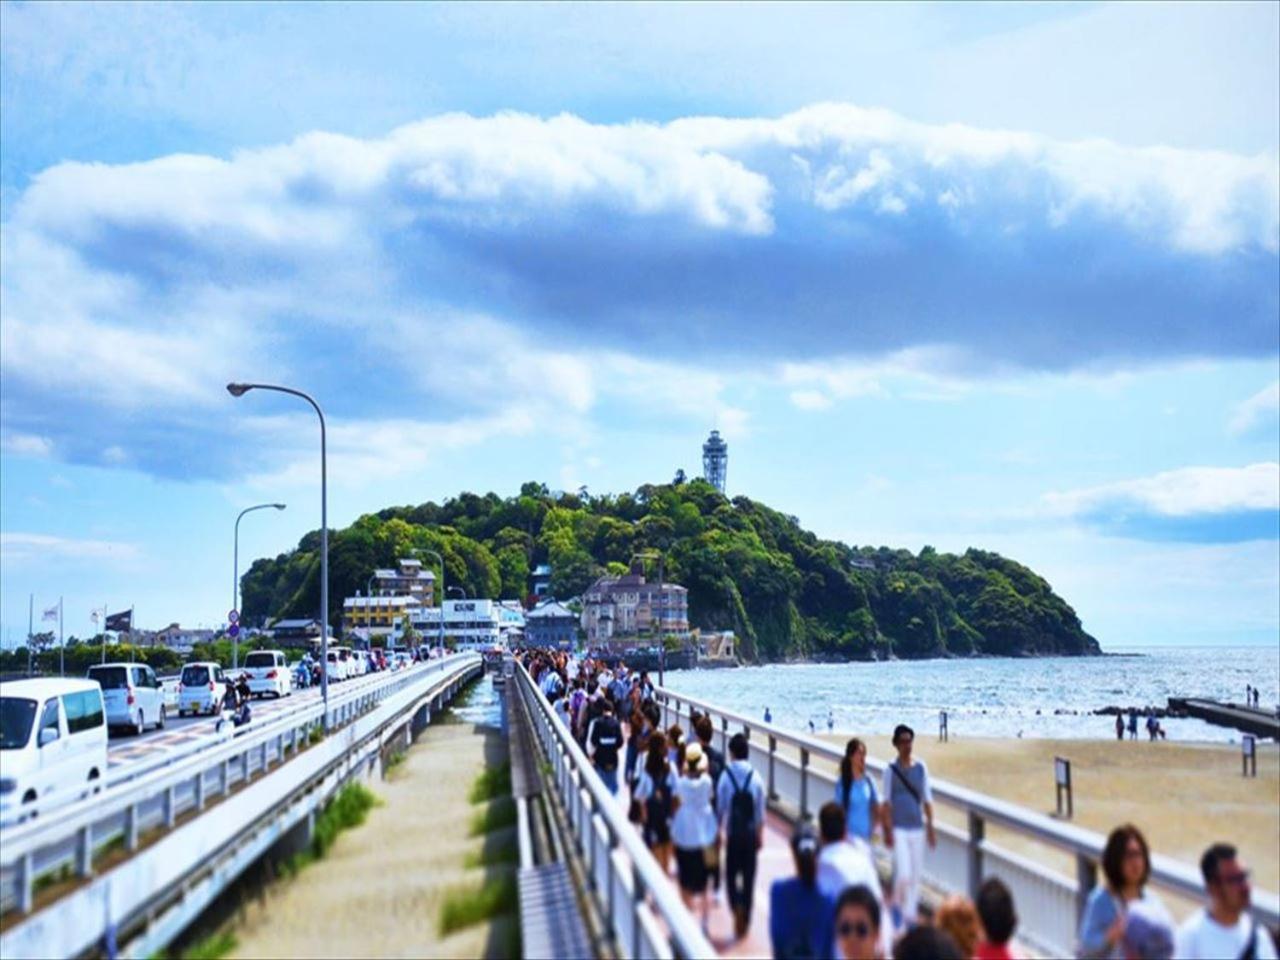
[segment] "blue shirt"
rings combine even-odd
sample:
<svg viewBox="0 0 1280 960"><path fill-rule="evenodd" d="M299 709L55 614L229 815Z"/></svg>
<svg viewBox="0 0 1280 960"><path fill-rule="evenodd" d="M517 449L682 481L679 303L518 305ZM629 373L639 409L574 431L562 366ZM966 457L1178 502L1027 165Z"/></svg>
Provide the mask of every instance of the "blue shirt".
<svg viewBox="0 0 1280 960"><path fill-rule="evenodd" d="M806 888L798 877L776 880L770 889L770 933L773 955L776 960L801 960L805 958L829 958L834 956L834 902L816 887Z"/></svg>
<svg viewBox="0 0 1280 960"><path fill-rule="evenodd" d="M845 809L848 834L857 836L870 843L875 822L875 811L878 804L878 796L873 780L865 775L852 781L846 794L842 777L837 777L834 792L834 800Z"/></svg>

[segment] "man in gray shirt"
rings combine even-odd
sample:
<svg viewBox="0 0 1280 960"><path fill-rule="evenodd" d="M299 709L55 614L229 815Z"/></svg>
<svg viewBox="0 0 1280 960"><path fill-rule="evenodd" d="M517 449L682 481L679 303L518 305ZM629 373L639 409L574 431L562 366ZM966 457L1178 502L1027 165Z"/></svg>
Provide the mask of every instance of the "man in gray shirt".
<svg viewBox="0 0 1280 960"><path fill-rule="evenodd" d="M899 724L894 730L893 742L899 756L885 768L882 794L885 798L885 842L894 852L895 871L894 896L902 910L904 922L912 927L917 921L920 883L922 875L925 843L932 849L936 846L931 788L927 769L923 761L912 758L914 732L909 726Z"/></svg>

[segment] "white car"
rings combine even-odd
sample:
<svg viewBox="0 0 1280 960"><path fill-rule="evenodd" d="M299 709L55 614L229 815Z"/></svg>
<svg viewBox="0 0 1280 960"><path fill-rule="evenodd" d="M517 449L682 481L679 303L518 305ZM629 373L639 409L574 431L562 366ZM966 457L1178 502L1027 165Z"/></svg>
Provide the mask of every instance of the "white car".
<svg viewBox="0 0 1280 960"><path fill-rule="evenodd" d="M90 680L53 678L21 680L0 685L0 823L16 822L54 806L89 794L107 771L107 726L101 686Z"/></svg>
<svg viewBox="0 0 1280 960"><path fill-rule="evenodd" d="M223 673L221 666L215 662L195 662L184 665L179 682L179 716L203 714L214 715L219 713L231 684Z"/></svg>
<svg viewBox="0 0 1280 960"><path fill-rule="evenodd" d="M341 682L347 678L346 663L341 660L339 653L336 649L329 649L327 656L326 671L329 683Z"/></svg>
<svg viewBox="0 0 1280 960"><path fill-rule="evenodd" d="M163 729L167 720L163 689L152 668L144 664L119 662L90 666L86 679L97 682L102 690L108 728L122 728L141 736L148 725L154 724L157 729Z"/></svg>
<svg viewBox="0 0 1280 960"><path fill-rule="evenodd" d="M362 672L356 658L354 653L350 647L342 646L330 648L337 651L344 679L351 679L360 676Z"/></svg>
<svg viewBox="0 0 1280 960"><path fill-rule="evenodd" d="M262 696L272 695L277 698L292 694L292 674L283 651L277 650L251 651L244 660L244 671L248 676L248 684L252 694Z"/></svg>

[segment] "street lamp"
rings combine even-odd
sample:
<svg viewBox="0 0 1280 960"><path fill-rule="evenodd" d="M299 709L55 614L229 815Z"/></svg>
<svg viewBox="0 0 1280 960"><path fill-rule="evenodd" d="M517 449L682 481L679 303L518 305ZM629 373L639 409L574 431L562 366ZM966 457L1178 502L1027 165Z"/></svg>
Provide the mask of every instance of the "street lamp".
<svg viewBox="0 0 1280 960"><path fill-rule="evenodd" d="M432 555L437 559L440 565L440 613L438 637L439 655L444 657L444 614L443 601L446 595L445 584L445 566L444 561L440 553L434 550L426 548L417 548L420 552Z"/></svg>
<svg viewBox="0 0 1280 960"><path fill-rule="evenodd" d="M452 585L447 588L449 592L450 591L457 591L460 596L464 600L468 598L466 593L464 589L456 585Z"/></svg>
<svg viewBox="0 0 1280 960"><path fill-rule="evenodd" d="M233 571L233 600L231 610L238 612L238 532L240 521L246 513L269 508L280 510L286 509L286 505L282 503L264 503L243 509L236 518L234 530ZM238 630L233 637L233 670L238 669Z"/></svg>
<svg viewBox="0 0 1280 960"><path fill-rule="evenodd" d="M664 555L659 551L642 551L632 555L631 560L638 558L643 559L658 559L658 585L657 605L658 609L657 624L657 633L659 641L659 687L664 686L665 663L666 642L662 631L664 626L662 613L665 606L663 589L664 569Z"/></svg>
<svg viewBox="0 0 1280 960"><path fill-rule="evenodd" d="M327 735L329 722L328 709L328 621L329 615L328 590L327 479L326 430L323 412L314 399L306 393L292 388L276 385L252 383L228 383L227 390L234 397L241 397L250 390L259 389L288 394L303 399L311 405L319 417L321 446L321 613L322 625L321 648L321 688L324 707L323 730Z"/></svg>
<svg viewBox="0 0 1280 960"><path fill-rule="evenodd" d="M378 576L375 568L375 573L368 578L366 585L366 644L371 650L372 607L372 594L371 589L373 580Z"/></svg>

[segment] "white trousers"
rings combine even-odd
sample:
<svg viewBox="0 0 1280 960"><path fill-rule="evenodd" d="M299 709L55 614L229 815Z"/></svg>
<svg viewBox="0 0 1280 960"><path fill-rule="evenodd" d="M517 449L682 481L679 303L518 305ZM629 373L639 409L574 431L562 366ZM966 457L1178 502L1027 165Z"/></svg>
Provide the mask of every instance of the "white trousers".
<svg viewBox="0 0 1280 960"><path fill-rule="evenodd" d="M919 893L922 877L925 846L925 832L923 828L895 828L893 832L895 876L894 883L894 898L902 911L904 923L908 925L916 924L918 914Z"/></svg>

